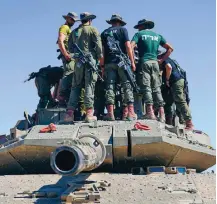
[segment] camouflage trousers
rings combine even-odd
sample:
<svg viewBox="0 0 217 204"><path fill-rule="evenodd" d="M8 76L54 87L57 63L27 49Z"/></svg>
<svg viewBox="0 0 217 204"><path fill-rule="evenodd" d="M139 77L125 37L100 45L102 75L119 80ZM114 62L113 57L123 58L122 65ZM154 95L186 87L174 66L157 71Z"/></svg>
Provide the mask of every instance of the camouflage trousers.
<svg viewBox="0 0 217 204"><path fill-rule="evenodd" d="M40 98L39 104L38 104L37 108L49 108L55 106L56 104L53 99L51 95L51 91L50 90L52 86L51 85L47 79L46 77L41 76L37 76L35 79L35 84L37 88L38 94L38 95Z"/></svg>
<svg viewBox="0 0 217 204"><path fill-rule="evenodd" d="M173 95L170 87L168 87L164 85L164 86L161 87L162 95L165 103L164 108L165 113L165 117L169 119L170 118L172 118L174 120L177 115L179 119L179 123L181 124L184 124L185 121L182 113L178 111L175 105L174 98L173 100ZM156 115L158 114L158 110L155 106Z"/></svg>
<svg viewBox="0 0 217 204"><path fill-rule="evenodd" d="M76 61L74 75L72 81L72 86L70 95L67 108L70 109L76 109L78 104L81 93L81 90L84 84L84 91L85 89L84 102L85 108L93 108L94 104L94 98L95 86L97 79L97 74L91 71L90 72L90 68L86 63L85 65L80 62L81 61Z"/></svg>
<svg viewBox="0 0 217 204"><path fill-rule="evenodd" d="M181 79L171 85L171 89L174 101L175 102L177 111L182 115L185 121L187 120L191 120L192 119L191 115L190 110L187 104L184 92L184 79Z"/></svg>
<svg viewBox="0 0 217 204"><path fill-rule="evenodd" d="M145 104L156 104L158 108L159 107L164 106L164 103L161 92L161 83L159 67L158 62L154 60L150 60L140 64L140 66L138 66L138 70L137 74L138 84L141 90L144 100Z"/></svg>
<svg viewBox="0 0 217 204"><path fill-rule="evenodd" d="M70 61L71 62L66 62L63 60L64 71L64 75L62 79L61 80L59 94L59 96L65 100L67 103L69 99L69 98L72 85L72 80L73 76L74 68L75 63L74 60Z"/></svg>
<svg viewBox="0 0 217 204"><path fill-rule="evenodd" d="M118 67L118 65L113 63L109 64L106 64L105 67L105 75L106 91L105 96L107 105L114 105L115 103L115 88L119 78L120 82L124 95L123 102L127 104L135 102L134 101L133 95L133 91L131 86L128 80L123 68Z"/></svg>

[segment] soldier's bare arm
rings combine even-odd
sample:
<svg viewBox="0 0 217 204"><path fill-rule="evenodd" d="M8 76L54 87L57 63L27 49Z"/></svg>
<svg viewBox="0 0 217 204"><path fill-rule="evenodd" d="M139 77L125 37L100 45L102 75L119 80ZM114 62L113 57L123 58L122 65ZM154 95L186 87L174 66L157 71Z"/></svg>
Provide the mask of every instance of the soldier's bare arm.
<svg viewBox="0 0 217 204"><path fill-rule="evenodd" d="M135 71L136 69L135 62L134 61L134 57L132 49L130 42L131 41L129 41L125 42L125 44L126 50L131 62L132 70Z"/></svg>
<svg viewBox="0 0 217 204"><path fill-rule="evenodd" d="M167 50L166 51L158 61L159 63L160 64L168 58L173 51L173 49L171 45L167 43L166 43L163 45L161 46L163 47Z"/></svg>
<svg viewBox="0 0 217 204"><path fill-rule="evenodd" d="M166 69L166 83L168 87L169 85L169 81L171 74L172 70L172 66L168 63L165 65Z"/></svg>
<svg viewBox="0 0 217 204"><path fill-rule="evenodd" d="M135 41L131 41L131 47L134 51L134 49L136 46L136 45Z"/></svg>
<svg viewBox="0 0 217 204"><path fill-rule="evenodd" d="M64 43L65 38L66 40L66 35L60 32L59 33L58 40L58 44L62 54L63 54L66 59L66 60L70 61L71 58L69 54L66 50Z"/></svg>

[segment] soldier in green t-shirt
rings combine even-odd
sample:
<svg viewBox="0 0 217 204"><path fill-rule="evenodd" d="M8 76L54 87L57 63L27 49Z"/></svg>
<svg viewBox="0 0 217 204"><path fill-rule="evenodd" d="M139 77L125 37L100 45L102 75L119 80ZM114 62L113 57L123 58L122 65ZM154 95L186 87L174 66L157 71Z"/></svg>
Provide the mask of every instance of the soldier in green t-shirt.
<svg viewBox="0 0 217 204"><path fill-rule="evenodd" d="M133 27L139 30L134 36L132 40L131 45L133 49L137 45L138 50L139 54L139 64L137 72L138 74L137 79L138 77L138 85L140 86L146 106L146 112L145 119L151 119L155 120L156 118L153 109L153 103L159 107L159 113L160 121L165 122L164 106L164 102L161 93L161 84L159 66L171 53L173 49L166 41L162 36L150 30L154 27L154 22L143 19L139 21L137 25ZM166 53L162 58L158 60L157 57L158 53L158 49L160 45L166 49Z"/></svg>
<svg viewBox="0 0 217 204"><path fill-rule="evenodd" d="M60 84L59 97L59 106L66 106L67 101L68 103L71 87L72 83L72 79L74 70L74 63L75 65L74 59L70 56L68 48L68 40L71 32L71 28L78 19L77 16L77 14L73 12L69 12L68 14L63 16L63 17L66 21L64 25L62 25L59 29L58 37L58 41L57 41L61 54L61 59L63 63L64 71L64 75L62 79Z"/></svg>

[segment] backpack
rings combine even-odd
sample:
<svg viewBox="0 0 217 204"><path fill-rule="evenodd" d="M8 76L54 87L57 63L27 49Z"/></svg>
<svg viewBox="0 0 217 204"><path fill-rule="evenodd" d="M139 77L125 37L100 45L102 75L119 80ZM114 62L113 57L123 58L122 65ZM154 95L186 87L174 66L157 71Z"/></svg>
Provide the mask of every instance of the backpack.
<svg viewBox="0 0 217 204"><path fill-rule="evenodd" d="M176 66L180 74L185 81L187 81L186 75L186 71L180 67L180 66L176 60L172 59Z"/></svg>
<svg viewBox="0 0 217 204"><path fill-rule="evenodd" d="M186 97L186 101L189 106L190 101L189 94L188 82L187 80L186 71L180 67L180 66L176 60L172 59L175 64L177 68L177 69L184 80L184 92Z"/></svg>

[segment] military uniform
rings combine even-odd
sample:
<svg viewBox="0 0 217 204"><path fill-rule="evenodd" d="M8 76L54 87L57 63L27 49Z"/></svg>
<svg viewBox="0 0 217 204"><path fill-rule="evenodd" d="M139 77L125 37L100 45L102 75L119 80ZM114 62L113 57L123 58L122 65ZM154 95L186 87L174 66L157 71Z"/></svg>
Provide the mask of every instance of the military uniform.
<svg viewBox="0 0 217 204"><path fill-rule="evenodd" d="M163 68L161 68L163 71L163 80L166 81L166 65L168 64L172 67L171 74L169 79L169 83L171 91L172 97L176 105L176 108L180 114L184 119L186 122L186 128L188 129L192 129L193 127L193 125L191 121L192 117L191 116L190 110L186 101L186 98L184 90L185 90L185 82L184 77L181 73L172 59L168 58L168 59L164 61L161 67Z"/></svg>
<svg viewBox="0 0 217 204"><path fill-rule="evenodd" d="M101 35L103 47L104 47L105 67L105 74L106 92L105 96L108 113L104 120L114 120L114 116L113 112L115 101L115 89L119 78L120 82L124 95L124 101L128 107L125 110L124 114L125 114L124 120L128 119L130 120L137 119L133 109L134 98L133 95L133 91L124 69L117 64L121 61L118 57L118 53L115 49L110 43L111 43L109 39L111 38L116 41L119 45L123 53L127 55L126 46L125 48L125 43L129 41L128 33L127 29L122 26L126 25L126 24L119 15L115 14L110 17L112 18L106 22L110 24L115 21L119 21L121 26L113 26L103 31ZM129 112L128 108L131 110Z"/></svg>
<svg viewBox="0 0 217 204"><path fill-rule="evenodd" d="M74 71L75 61L72 57L70 60L71 61L66 60L63 54L61 54L61 57L64 69L64 75L62 79L60 84L59 97L59 105L61 106L65 106L69 99L70 92L72 84L72 80ZM70 25L67 19L72 19L75 23L77 20L77 14L73 12L69 12L68 14L63 16L63 17L67 22L66 24L62 25L59 29L59 35L60 33L64 34L65 38L64 43L63 41L66 50L69 54L68 43L68 42L71 31ZM72 23L71 26L73 25Z"/></svg>
<svg viewBox="0 0 217 204"><path fill-rule="evenodd" d="M59 94L60 100L61 101L63 101L68 102L71 88L72 84L72 80L74 69L75 62L74 59L71 59L71 61L67 61L64 57L63 55L62 57L61 57L64 69L64 75L61 81ZM69 26L67 25L62 25L59 30L59 32L64 34L65 36L66 34L66 38L64 42L65 47L68 52L68 39L70 35L71 31Z"/></svg>
<svg viewBox="0 0 217 204"><path fill-rule="evenodd" d="M137 45L139 54L139 64L137 72L138 84L140 88L143 95L144 101L146 103L147 111L145 118L150 119L156 119L153 110L153 103L157 105L162 111L164 115L163 109L164 103L161 92L161 83L159 67L157 59L157 53L159 45L163 46L167 41L160 35L150 30L145 30L148 28L150 29L154 27L154 22L150 21L144 19L138 22L138 24L133 28L137 28L141 25L148 26L150 27L146 27L135 34L132 40Z"/></svg>
<svg viewBox="0 0 217 204"><path fill-rule="evenodd" d="M50 108L56 105L56 104L51 95L50 89L57 83L59 82L63 75L63 68L59 67L55 67L51 68L50 66L42 68L41 68L38 73L36 73L35 83L38 91L38 95L40 98L39 104L38 104L37 108Z"/></svg>
<svg viewBox="0 0 217 204"><path fill-rule="evenodd" d="M90 122L92 119L96 121L96 117L93 117L94 97L95 86L97 79L97 74L90 70L89 64L84 64L78 59L76 59L75 66L74 76L72 82L72 87L70 97L67 108L68 109L67 113L65 117L65 121L68 122L73 121L74 113L79 101L79 97L81 93L81 90L84 83L85 89L84 103L86 110L87 114L86 118L86 122ZM96 28L86 23L84 23L78 27L80 28L74 30L70 39L70 43L77 43L78 47L85 53L89 53L92 57L91 56L92 63L97 64L97 60L103 57L101 39L99 33ZM97 17L88 13L82 13L81 16L81 20L89 19ZM76 51L75 49L75 54L77 54Z"/></svg>

